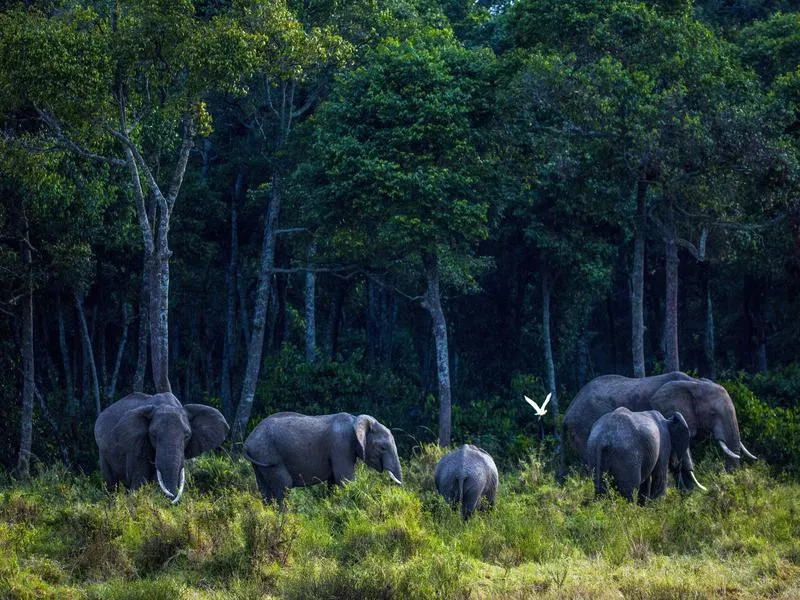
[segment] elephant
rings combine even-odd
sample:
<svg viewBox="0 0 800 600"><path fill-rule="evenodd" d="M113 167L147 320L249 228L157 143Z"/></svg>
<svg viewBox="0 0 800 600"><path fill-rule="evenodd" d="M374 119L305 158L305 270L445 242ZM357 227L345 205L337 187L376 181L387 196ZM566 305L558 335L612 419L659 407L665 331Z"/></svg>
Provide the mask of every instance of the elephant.
<svg viewBox="0 0 800 600"><path fill-rule="evenodd" d="M587 450L594 472L595 494L599 495L605 492L604 473L609 473L615 486L622 496L632 502L634 490L638 490L638 499L641 504L647 499L658 498L665 494L668 468L678 479L683 460L688 452L690 436L686 421L680 412L675 411L669 420L657 410L634 412L625 407L619 407L612 412L604 414L593 425L587 443Z"/></svg>
<svg viewBox="0 0 800 600"><path fill-rule="evenodd" d="M730 471L738 466L740 458L739 450L750 458L756 459L744 446L741 440L734 405L725 388L707 379L698 379L676 371L660 375L641 378L630 378L618 375L605 375L593 379L580 390L565 412L562 428L563 439L569 442L587 466L593 463L586 446L592 426L601 416L614 410L618 407L625 407L635 412L657 410L669 419L676 410L681 413L688 425L691 439L701 439L710 435L719 444L726 456L726 466ZM701 487L694 476L694 465L688 449L676 482L682 489L691 490L695 486ZM563 476L565 471L564 452L558 475Z"/></svg>
<svg viewBox="0 0 800 600"><path fill-rule="evenodd" d="M481 449L471 444L464 444L459 448L450 452L440 459L435 468L434 479L437 491L455 508L460 503L462 520L467 520L478 506L483 497L486 501L486 505L490 507L494 505L499 480L498 471L494 461L490 455Z"/></svg>
<svg viewBox="0 0 800 600"><path fill-rule="evenodd" d="M176 505L184 491L185 480L184 461L221 445L228 435L229 426L222 414L212 407L200 404L183 404L170 392L152 395L133 393L113 403L100 413L95 423L94 432L99 451L102 476L109 489L119 483L132 490L149 481L156 480L164 494Z"/></svg>
<svg viewBox="0 0 800 600"><path fill-rule="evenodd" d="M290 412L282 412L268 416L250 434L244 443L244 456L252 463L260 493L265 502L275 501L283 507L286 490L292 487L304 487L326 482L330 485L338 485L355 478L355 467L358 457L376 471L386 471L395 483L402 485L402 472L395 442L391 431L369 415L354 415L347 413L313 416Z"/></svg>

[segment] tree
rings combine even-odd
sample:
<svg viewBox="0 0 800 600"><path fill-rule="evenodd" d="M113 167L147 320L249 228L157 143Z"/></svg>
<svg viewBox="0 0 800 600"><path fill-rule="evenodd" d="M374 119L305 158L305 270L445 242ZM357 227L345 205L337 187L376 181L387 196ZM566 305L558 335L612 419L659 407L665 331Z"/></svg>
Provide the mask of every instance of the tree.
<svg viewBox="0 0 800 600"><path fill-rule="evenodd" d="M451 404L450 361L443 293L446 286L462 291L473 290L483 262L475 255L476 243L488 236L487 205L476 192L482 184L477 133L488 108L487 71L492 62L491 53L463 49L453 38L451 32L427 29L407 41L388 40L379 44L360 67L341 75L313 122L317 141L313 147L315 161L300 171L310 182L316 213L326 236L342 261L359 263L380 284L399 288L422 285L422 292L404 294L427 311L432 321L439 395L439 444L448 446L451 436Z"/></svg>

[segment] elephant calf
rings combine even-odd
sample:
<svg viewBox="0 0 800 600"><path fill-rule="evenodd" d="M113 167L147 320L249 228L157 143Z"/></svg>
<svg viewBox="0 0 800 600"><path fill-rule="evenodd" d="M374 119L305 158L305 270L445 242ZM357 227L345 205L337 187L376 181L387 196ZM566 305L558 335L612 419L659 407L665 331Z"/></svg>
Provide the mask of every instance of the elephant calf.
<svg viewBox="0 0 800 600"><path fill-rule="evenodd" d="M374 470L386 471L395 483L402 484L401 469L393 434L369 414L356 416L346 413L312 416L289 412L283 412L268 416L250 434L244 444L244 455L253 465L259 489L265 502L275 500L282 506L286 488L308 486L320 483L338 484L354 479L356 462L359 457Z"/></svg>
<svg viewBox="0 0 800 600"><path fill-rule="evenodd" d="M473 445L466 444L446 455L437 463L434 475L436 490L455 508L456 504L461 504L461 515L464 520L468 519L477 507L482 498L486 498L486 503L490 506L494 505L499 478L496 466L491 456L481 449Z"/></svg>
<svg viewBox="0 0 800 600"><path fill-rule="evenodd" d="M680 412L675 412L669 420L658 411L633 412L623 406L600 417L592 427L586 448L594 470L594 481L596 495L605 492L603 473L610 473L614 485L622 496L631 501L637 488L640 503L647 499L660 497L665 493L668 467L676 478L676 482L680 482L682 462L689 445L690 434L686 421Z"/></svg>

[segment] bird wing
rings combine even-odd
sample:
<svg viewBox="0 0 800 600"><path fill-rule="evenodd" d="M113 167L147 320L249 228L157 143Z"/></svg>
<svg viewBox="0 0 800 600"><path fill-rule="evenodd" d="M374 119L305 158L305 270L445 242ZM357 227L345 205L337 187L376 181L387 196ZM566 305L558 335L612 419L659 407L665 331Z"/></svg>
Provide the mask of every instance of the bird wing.
<svg viewBox="0 0 800 600"><path fill-rule="evenodd" d="M542 409L543 410L544 410L551 398L552 394L553 393L548 393L541 407Z"/></svg>
<svg viewBox="0 0 800 600"><path fill-rule="evenodd" d="M525 395L524 396L525 401L531 405L537 413L538 414L540 414L542 409L540 408L538 404L530 398Z"/></svg>

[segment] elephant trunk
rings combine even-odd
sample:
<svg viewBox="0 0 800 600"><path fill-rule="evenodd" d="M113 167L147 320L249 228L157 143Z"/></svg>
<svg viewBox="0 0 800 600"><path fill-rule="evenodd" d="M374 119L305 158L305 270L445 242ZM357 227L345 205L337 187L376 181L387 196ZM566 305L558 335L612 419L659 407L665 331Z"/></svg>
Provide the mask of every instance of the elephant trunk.
<svg viewBox="0 0 800 600"><path fill-rule="evenodd" d="M156 470L156 476L159 486L164 494L175 504L179 501L185 486L185 471L183 467L183 453L182 449L176 448L158 448L156 452L156 458L155 462Z"/></svg>
<svg viewBox="0 0 800 600"><path fill-rule="evenodd" d="M382 469L388 472L392 481L399 485L402 485L402 473L398 456L397 456L396 452L385 452L381 459Z"/></svg>
<svg viewBox="0 0 800 600"><path fill-rule="evenodd" d="M738 452L741 445L741 441L735 414L731 416L727 427L714 427L714 437L725 455L725 463L727 471L732 471L738 468L740 461L740 456Z"/></svg>

